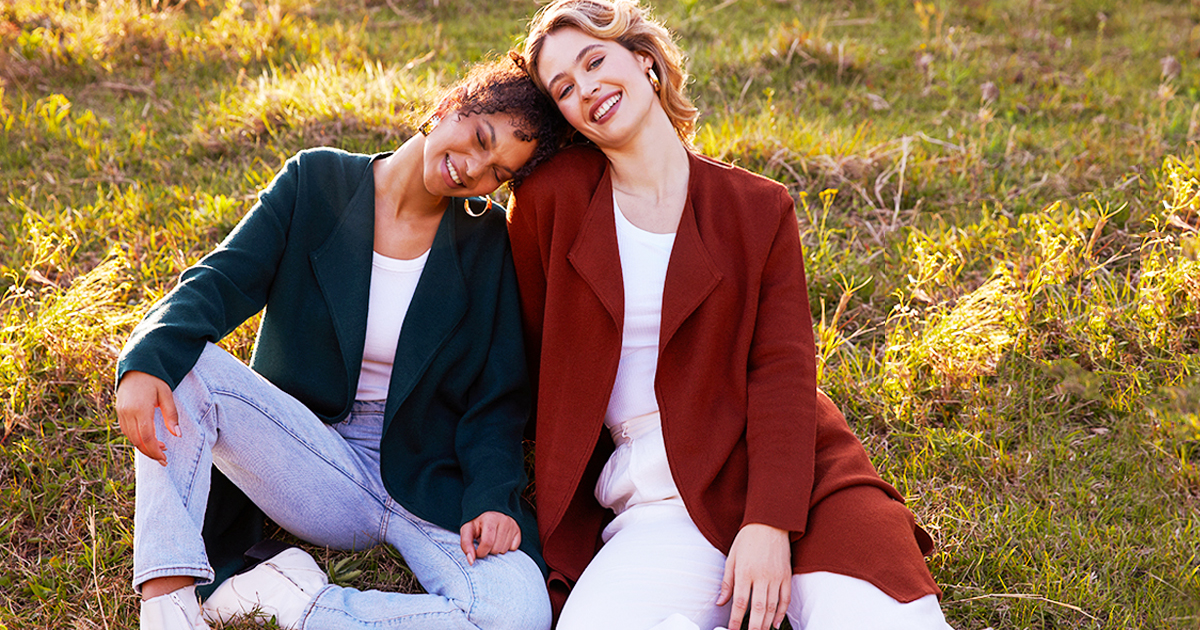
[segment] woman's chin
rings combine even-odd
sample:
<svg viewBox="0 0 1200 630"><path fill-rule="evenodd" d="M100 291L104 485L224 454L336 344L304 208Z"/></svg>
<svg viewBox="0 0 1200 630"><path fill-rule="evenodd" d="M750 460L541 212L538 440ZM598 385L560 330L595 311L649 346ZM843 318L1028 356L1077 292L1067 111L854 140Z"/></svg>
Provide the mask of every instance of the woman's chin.
<svg viewBox="0 0 1200 630"><path fill-rule="evenodd" d="M426 177L424 181L424 186L426 190L431 196L442 197L463 196L463 194L448 184L439 176L433 177Z"/></svg>

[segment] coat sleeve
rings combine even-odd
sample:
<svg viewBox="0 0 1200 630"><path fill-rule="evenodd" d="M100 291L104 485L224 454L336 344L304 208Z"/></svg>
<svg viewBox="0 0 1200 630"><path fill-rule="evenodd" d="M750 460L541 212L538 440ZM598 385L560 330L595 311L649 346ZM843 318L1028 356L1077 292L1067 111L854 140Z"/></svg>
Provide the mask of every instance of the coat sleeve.
<svg viewBox="0 0 1200 630"><path fill-rule="evenodd" d="M297 158L293 158L260 195L258 201L217 248L183 272L177 285L153 306L131 334L118 358L117 381L129 370L145 372L164 380L173 390L196 363L207 342L215 343L263 308L284 249L295 204L299 166Z"/></svg>
<svg viewBox="0 0 1200 630"><path fill-rule="evenodd" d="M526 372L523 340L520 334L520 314L515 273L506 247L499 282L496 315L484 366L471 389L468 409L459 422L456 438L456 452L463 471L462 525L488 511L502 512L521 522L520 494L526 485L522 439L531 401L530 390Z"/></svg>
<svg viewBox="0 0 1200 630"><path fill-rule="evenodd" d="M816 372L814 339L804 271L798 224L791 198L780 188L775 207L778 213L778 225L761 274L755 323L748 364L748 400L747 439L749 466L746 506L743 524L762 523L800 534L804 531L814 477L816 424Z"/></svg>

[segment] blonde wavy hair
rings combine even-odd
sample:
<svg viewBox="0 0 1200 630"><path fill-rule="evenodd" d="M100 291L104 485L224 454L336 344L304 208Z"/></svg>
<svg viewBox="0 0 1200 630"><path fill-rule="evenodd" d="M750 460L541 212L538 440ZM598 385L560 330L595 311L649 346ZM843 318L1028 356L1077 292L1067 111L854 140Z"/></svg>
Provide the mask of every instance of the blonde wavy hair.
<svg viewBox="0 0 1200 630"><path fill-rule="evenodd" d="M618 42L630 51L648 54L653 58L653 69L660 79L659 99L678 135L686 143L690 143L698 114L697 109L684 93L688 76L684 68L685 55L675 42L670 32L634 0L557 0L540 9L532 20L522 53L514 58L528 73L535 83L544 93L548 92L538 73L538 60L547 36L562 28L573 27L595 38Z"/></svg>

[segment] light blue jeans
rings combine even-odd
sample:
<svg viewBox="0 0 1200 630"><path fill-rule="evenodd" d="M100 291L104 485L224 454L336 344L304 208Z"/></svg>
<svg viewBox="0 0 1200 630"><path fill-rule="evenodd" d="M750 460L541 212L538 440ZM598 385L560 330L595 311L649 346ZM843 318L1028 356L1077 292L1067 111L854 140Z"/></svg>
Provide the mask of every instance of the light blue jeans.
<svg viewBox="0 0 1200 630"><path fill-rule="evenodd" d="M406 594L359 590L332 585L322 589L304 614L300 627L325 630L406 628L539 630L550 627L550 606L542 575L534 561L520 550L486 557L469 566L458 535L414 516L390 497L381 482L379 446L383 420L383 402L357 402L349 418L334 426L324 424L302 404L211 343L174 393L182 437L170 436L158 416L158 438L168 445L166 467L137 452L133 583L137 589L148 579L167 576L194 576L200 585L214 579L201 536L213 463L281 527L307 542L336 549L359 550L379 544L390 544L401 554L428 594Z"/></svg>

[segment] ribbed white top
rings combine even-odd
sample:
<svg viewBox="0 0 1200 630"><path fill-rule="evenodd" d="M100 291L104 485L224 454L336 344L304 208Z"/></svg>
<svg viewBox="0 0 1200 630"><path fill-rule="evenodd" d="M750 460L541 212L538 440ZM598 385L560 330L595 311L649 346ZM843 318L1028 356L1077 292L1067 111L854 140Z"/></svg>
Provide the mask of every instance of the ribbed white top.
<svg viewBox="0 0 1200 630"><path fill-rule="evenodd" d="M675 235L654 233L639 228L627 220L614 199L614 209L618 245L624 288L625 307L621 355L616 378L604 421L610 428L633 418L658 411L654 387L657 364L664 284Z"/></svg>
<svg viewBox="0 0 1200 630"><path fill-rule="evenodd" d="M369 300L363 358L356 396L356 400L386 400L390 379L400 333L404 320L429 254L427 250L417 258L408 260L392 258L373 252Z"/></svg>

